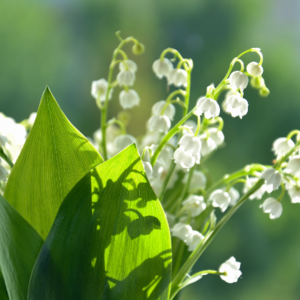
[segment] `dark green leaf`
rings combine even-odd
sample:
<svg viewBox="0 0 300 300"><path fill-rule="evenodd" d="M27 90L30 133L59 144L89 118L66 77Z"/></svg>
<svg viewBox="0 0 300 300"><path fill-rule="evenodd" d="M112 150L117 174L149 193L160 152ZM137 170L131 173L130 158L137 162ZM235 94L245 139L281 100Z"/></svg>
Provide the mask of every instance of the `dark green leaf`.
<svg viewBox="0 0 300 300"><path fill-rule="evenodd" d="M29 300L84 300L96 300L100 299L111 300L126 300L130 299L139 300L148 299L153 300L168 299L171 270L171 243L167 220L160 204L149 184L144 172L142 163L135 145L131 145L116 156L93 169L79 181L62 203L52 228L40 253L33 271L29 291Z"/></svg>
<svg viewBox="0 0 300 300"><path fill-rule="evenodd" d="M2 272L3 279L0 274L0 299L7 299L7 293L10 300L23 300L27 299L28 285L31 272L35 261L41 248L43 243L42 239L30 224L0 195L0 268Z"/></svg>
<svg viewBox="0 0 300 300"><path fill-rule="evenodd" d="M52 225L59 207L61 203L67 194L82 177L94 167L103 161L101 157L95 149L85 137L70 123L61 110L48 88L46 88L40 104L36 120L9 178L4 196L17 210L40 234L45 239Z"/></svg>

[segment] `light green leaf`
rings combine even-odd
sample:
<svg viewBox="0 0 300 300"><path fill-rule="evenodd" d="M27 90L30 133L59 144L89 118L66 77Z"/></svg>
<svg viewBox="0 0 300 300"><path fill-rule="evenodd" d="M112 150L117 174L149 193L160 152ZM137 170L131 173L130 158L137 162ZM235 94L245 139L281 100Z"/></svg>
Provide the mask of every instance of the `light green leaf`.
<svg viewBox="0 0 300 300"><path fill-rule="evenodd" d="M91 144L68 120L61 110L48 88L45 89L39 108L36 120L9 178L4 196L16 209L39 233L45 239L52 225L60 205L67 194L82 177L94 167L103 161L101 157L96 150Z"/></svg>
<svg viewBox="0 0 300 300"><path fill-rule="evenodd" d="M93 169L77 183L61 205L54 223L36 262L32 275L29 290L29 300L86 300L96 300L101 299L110 300L147 299L151 300L168 299L171 276L171 242L168 225L164 212L145 175L142 163L135 145L131 145L116 156Z"/></svg>
<svg viewBox="0 0 300 300"><path fill-rule="evenodd" d="M0 194L0 269L2 273L2 280L0 275L0 299L21 300L27 299L28 286L31 272L35 261L42 246L43 240L34 229Z"/></svg>

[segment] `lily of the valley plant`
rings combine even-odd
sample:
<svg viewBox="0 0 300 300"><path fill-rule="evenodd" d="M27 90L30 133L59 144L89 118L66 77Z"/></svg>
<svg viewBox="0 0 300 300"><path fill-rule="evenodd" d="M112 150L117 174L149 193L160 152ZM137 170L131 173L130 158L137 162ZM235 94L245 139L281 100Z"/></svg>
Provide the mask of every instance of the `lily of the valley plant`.
<svg viewBox="0 0 300 300"><path fill-rule="evenodd" d="M138 70L136 63L127 56L123 46L131 43L133 54L138 55L144 53L144 45L132 37L124 39L117 33L120 44L114 51L107 79L103 78L92 82L91 92L101 113L101 127L94 134L93 138L86 138L68 121L48 88L44 92L37 114L33 114L18 125L11 117L0 114L0 190L0 299L11 300L132 299L178 299L183 288L199 280L205 275L214 274L230 284L238 281L242 273L239 258L231 257L215 266L216 270L196 270L193 266L223 226L245 201L265 198L260 205L262 212L268 213L271 219L279 218L284 210L281 201L287 190L292 203L300 203L300 135L297 129L274 141L273 148L275 157L273 165L251 164L212 183L206 179L207 171L202 165L224 143L223 120L220 116L222 110L233 117L243 118L248 112L248 102L242 94L249 84L263 96L267 96L269 91L263 78L263 57L259 48L251 48L233 59L223 80L217 85L208 86L206 92L201 95L193 108L190 104L191 75L193 68L193 60L183 58L177 50L170 48L164 50L152 66L155 75L169 86L171 91L166 99L156 102L149 113L146 134L137 138L127 133L127 114L123 111L115 118L108 120L108 109L118 100L125 111L143 102L133 87ZM256 52L258 59L245 67L242 58L250 52ZM174 122L176 108L182 114L180 121ZM276 198L271 193L281 188L280 196ZM218 209L223 217L218 220L214 214Z"/></svg>

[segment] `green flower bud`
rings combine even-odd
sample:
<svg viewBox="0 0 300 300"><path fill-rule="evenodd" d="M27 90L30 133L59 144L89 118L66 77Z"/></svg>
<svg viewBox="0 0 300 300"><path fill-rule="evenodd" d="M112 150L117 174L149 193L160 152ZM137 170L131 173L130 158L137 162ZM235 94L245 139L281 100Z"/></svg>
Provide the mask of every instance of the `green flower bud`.
<svg viewBox="0 0 300 300"><path fill-rule="evenodd" d="M265 97L267 97L269 95L270 91L267 87L264 87L260 89L259 92L260 96Z"/></svg>
<svg viewBox="0 0 300 300"><path fill-rule="evenodd" d="M263 85L264 87L264 83L262 78L260 77L252 77L250 81L251 86L256 89L258 89L262 87Z"/></svg>
<svg viewBox="0 0 300 300"><path fill-rule="evenodd" d="M145 46L143 44L139 43L135 44L134 44L132 48L132 50L133 54L137 55L142 54L145 50Z"/></svg>

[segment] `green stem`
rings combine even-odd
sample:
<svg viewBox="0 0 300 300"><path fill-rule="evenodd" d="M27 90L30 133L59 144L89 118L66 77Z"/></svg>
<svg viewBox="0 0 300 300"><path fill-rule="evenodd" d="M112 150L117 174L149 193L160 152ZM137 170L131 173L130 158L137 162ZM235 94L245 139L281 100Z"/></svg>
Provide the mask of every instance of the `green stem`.
<svg viewBox="0 0 300 300"><path fill-rule="evenodd" d="M13 168L14 164L13 163L10 159L5 153L2 147L0 147L0 157L5 161L6 161L11 168Z"/></svg>
<svg viewBox="0 0 300 300"><path fill-rule="evenodd" d="M244 167L243 169L239 170L228 176L229 175L226 175L221 179L217 182L208 188L206 192L207 195L222 185L226 185L231 182L231 181L247 175L251 175L255 172L257 171L261 171L265 170L265 167L262 165L258 164L255 164Z"/></svg>
<svg viewBox="0 0 300 300"><path fill-rule="evenodd" d="M106 128L108 104L109 96L112 86L111 86L113 74L115 63L116 58L119 53L123 53L121 49L125 44L131 41L137 44L137 40L132 37L129 37L124 40L125 39L122 39L119 32L116 33L116 34L120 41L121 41L118 47L114 50L111 65L110 63L108 78L108 87L106 93L104 104L101 111L101 122L102 140L102 144L103 156L104 160L107 160L106 138Z"/></svg>
<svg viewBox="0 0 300 300"><path fill-rule="evenodd" d="M226 223L242 204L264 184L264 180L260 179L237 203L236 205L232 207L211 232L209 232L202 242L196 248L192 253L188 259L184 264L179 272L173 281L171 287L171 291L170 300L172 300L180 289L180 285L190 271L193 266L208 246L217 234Z"/></svg>
<svg viewBox="0 0 300 300"><path fill-rule="evenodd" d="M152 167L153 166L154 166L158 157L160 153L163 148L174 135L179 131L179 127L193 115L195 108L194 108L173 127L166 135L162 140L155 151L151 160Z"/></svg>

